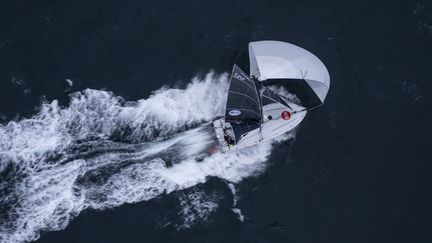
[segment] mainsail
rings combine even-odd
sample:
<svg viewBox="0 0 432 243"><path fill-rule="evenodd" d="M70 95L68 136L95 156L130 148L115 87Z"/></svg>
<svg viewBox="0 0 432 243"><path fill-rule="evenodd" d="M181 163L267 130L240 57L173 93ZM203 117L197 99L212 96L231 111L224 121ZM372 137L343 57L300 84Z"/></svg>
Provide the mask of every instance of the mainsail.
<svg viewBox="0 0 432 243"><path fill-rule="evenodd" d="M239 123L243 123L247 122L249 123L260 122L262 118L261 106L260 99L258 95L257 89L254 82L236 65L234 65L230 81L230 85L229 89L227 102L226 107L225 117L226 121L230 122Z"/></svg>

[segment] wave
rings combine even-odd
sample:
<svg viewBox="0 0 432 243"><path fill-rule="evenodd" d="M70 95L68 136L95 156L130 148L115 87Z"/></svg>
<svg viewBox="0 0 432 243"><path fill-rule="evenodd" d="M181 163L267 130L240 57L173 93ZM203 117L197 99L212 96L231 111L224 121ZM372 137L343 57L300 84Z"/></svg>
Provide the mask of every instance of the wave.
<svg viewBox="0 0 432 243"><path fill-rule="evenodd" d="M149 98L132 102L128 102L110 92L88 89L71 95L70 105L62 108L57 101L42 104L37 114L29 118L0 125L0 203L4 209L0 213L0 242L26 242L38 239L41 232L64 229L72 219L86 209L102 210L119 206L126 203L133 203L152 199L161 195L188 188L204 182L210 177L218 177L231 183L236 183L247 177L259 174L267 167L265 161L271 149L271 143L267 142L234 154L222 154L218 153L196 160L204 148L214 141L204 125L223 113L228 86L227 75L216 75L211 73L202 79L195 78L185 89L175 89L164 87L152 94ZM184 207L185 218L188 226L193 217L186 213L190 211L210 212L217 208L214 202L204 202L200 207L198 196L188 195L183 201L189 198L194 201L193 210ZM171 166L165 166L170 161L177 161ZM284 138L292 138L294 134L288 134ZM205 214L197 217L205 219Z"/></svg>

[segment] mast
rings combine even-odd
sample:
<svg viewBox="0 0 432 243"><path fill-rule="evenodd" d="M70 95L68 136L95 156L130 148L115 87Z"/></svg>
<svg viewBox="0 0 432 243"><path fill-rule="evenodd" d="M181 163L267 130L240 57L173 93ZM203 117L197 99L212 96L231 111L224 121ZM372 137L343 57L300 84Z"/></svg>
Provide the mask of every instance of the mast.
<svg viewBox="0 0 432 243"><path fill-rule="evenodd" d="M260 108L261 118L261 122L259 128L259 133L260 139L258 140L262 141L263 140L262 129L262 128L264 121L263 107L262 96L261 91L260 93L257 86L257 82L259 82L259 80L257 81L252 75L252 79L254 82L256 91L259 98ZM263 86L262 84L261 82L261 86Z"/></svg>

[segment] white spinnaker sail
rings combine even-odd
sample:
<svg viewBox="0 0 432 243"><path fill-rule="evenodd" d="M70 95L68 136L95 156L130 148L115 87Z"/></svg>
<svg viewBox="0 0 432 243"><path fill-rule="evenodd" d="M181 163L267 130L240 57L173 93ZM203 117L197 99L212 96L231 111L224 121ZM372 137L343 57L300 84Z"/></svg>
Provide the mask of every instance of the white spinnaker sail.
<svg viewBox="0 0 432 243"><path fill-rule="evenodd" d="M330 87L330 77L326 67L317 57L308 51L295 45L278 41L259 41L249 43L250 76L253 76L264 79L304 79L313 90L323 103Z"/></svg>

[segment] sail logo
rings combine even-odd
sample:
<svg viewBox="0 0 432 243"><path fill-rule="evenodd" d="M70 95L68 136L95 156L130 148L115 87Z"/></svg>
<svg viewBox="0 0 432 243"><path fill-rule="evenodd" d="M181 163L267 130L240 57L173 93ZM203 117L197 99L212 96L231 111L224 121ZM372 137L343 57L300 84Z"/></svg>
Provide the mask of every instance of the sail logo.
<svg viewBox="0 0 432 243"><path fill-rule="evenodd" d="M234 79L235 78L239 80L244 81L246 80L243 76L237 73L234 73L233 77L234 75Z"/></svg>
<svg viewBox="0 0 432 243"><path fill-rule="evenodd" d="M241 111L237 110L231 110L230 112L229 110L229 115L233 116L237 116L241 114Z"/></svg>

